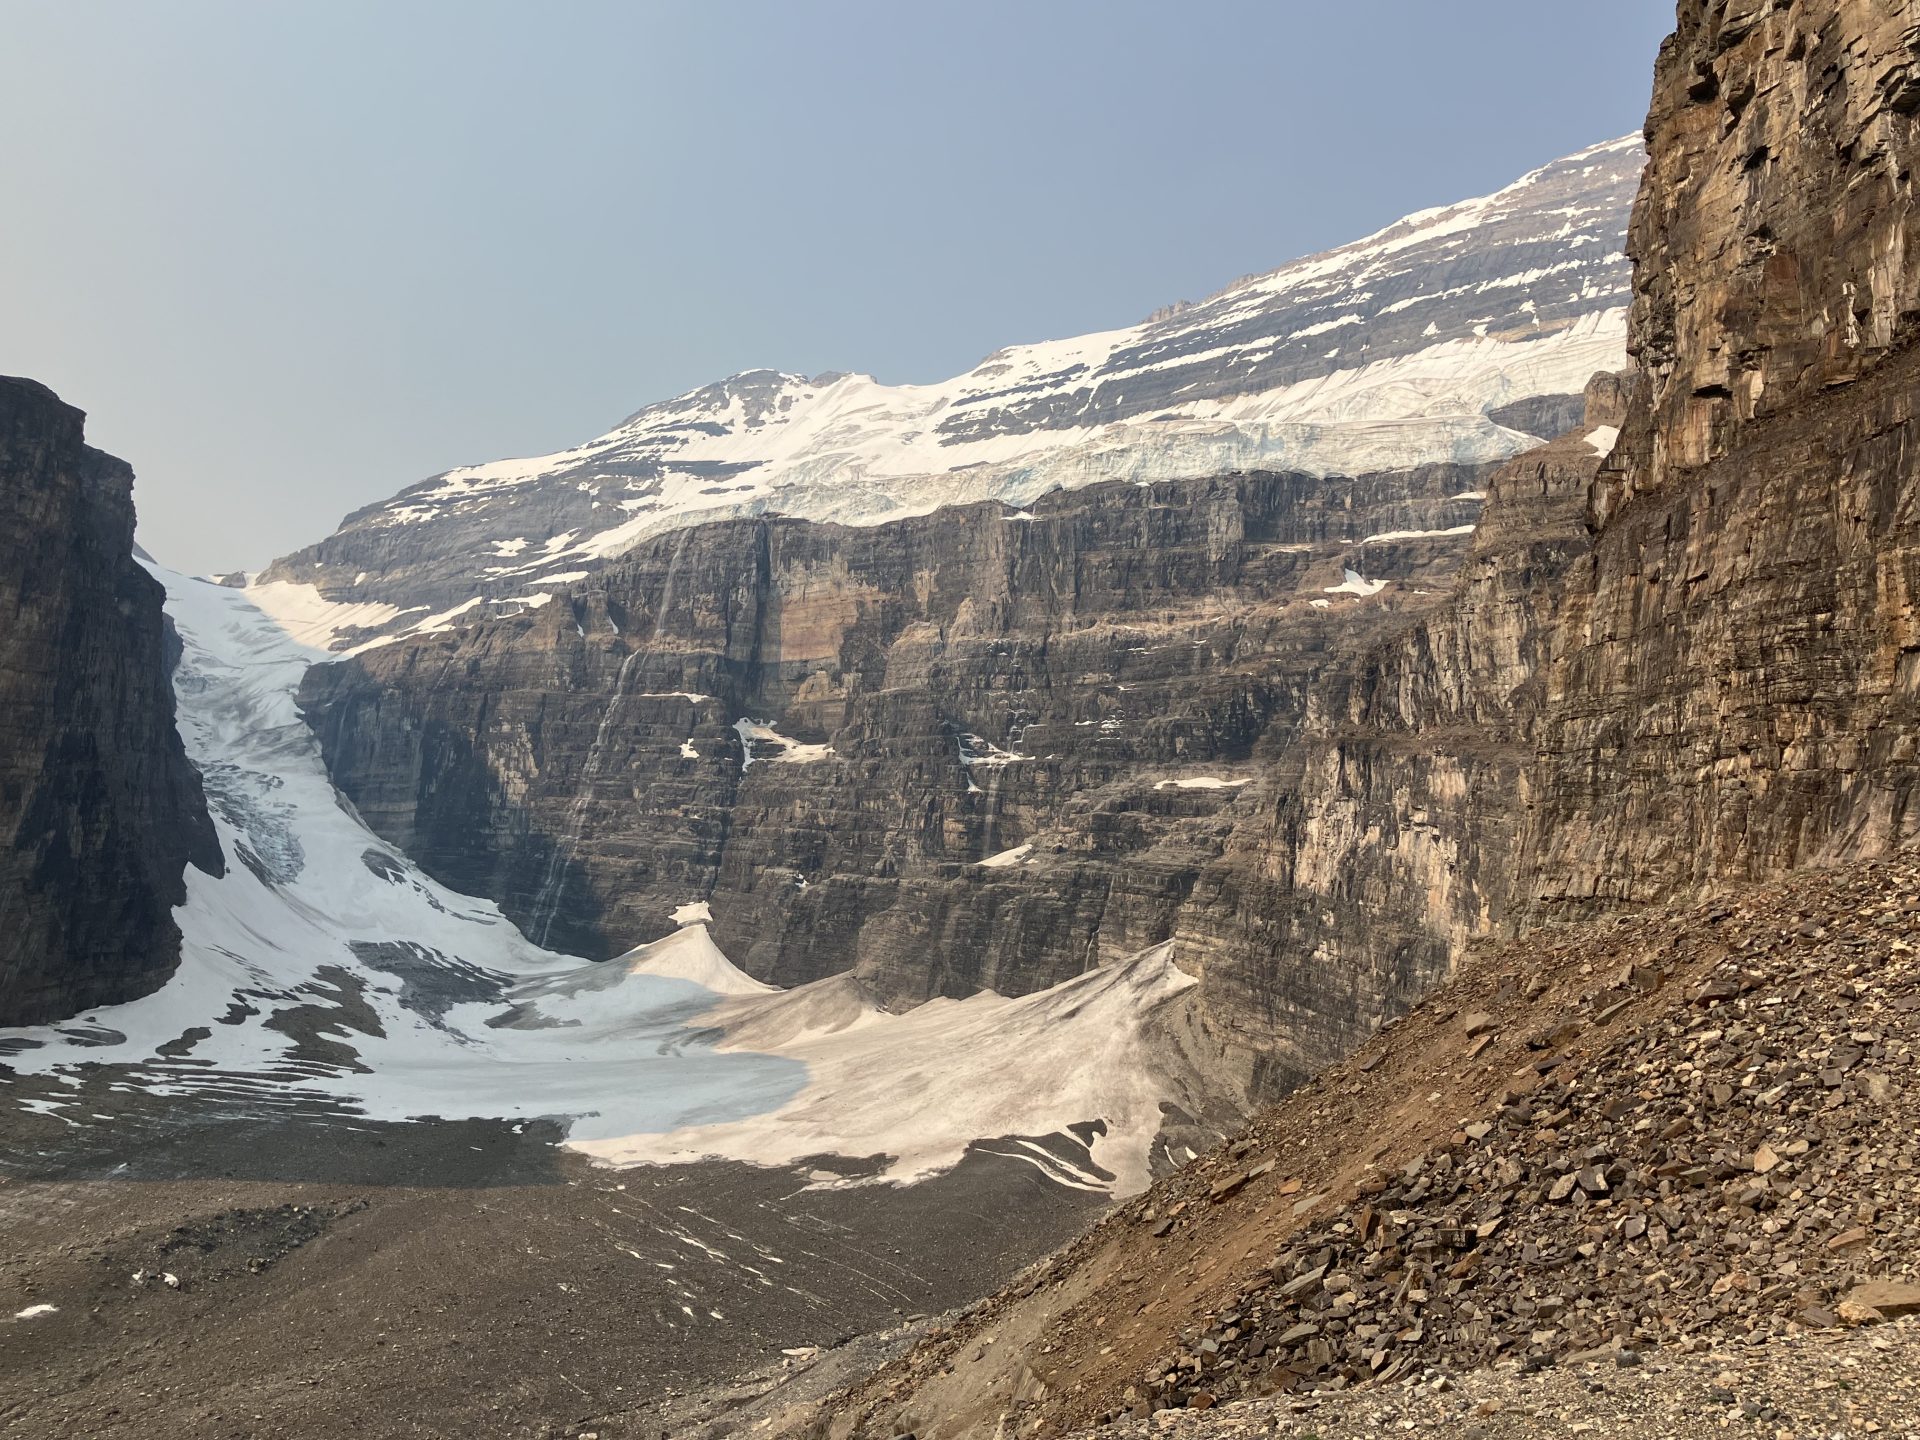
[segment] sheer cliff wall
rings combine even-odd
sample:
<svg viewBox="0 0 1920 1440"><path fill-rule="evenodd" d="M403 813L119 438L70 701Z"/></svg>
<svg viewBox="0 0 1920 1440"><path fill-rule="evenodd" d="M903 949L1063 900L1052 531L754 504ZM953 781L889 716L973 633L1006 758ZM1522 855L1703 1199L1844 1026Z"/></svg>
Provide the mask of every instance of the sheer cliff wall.
<svg viewBox="0 0 1920 1440"><path fill-rule="evenodd" d="M217 869L219 851L195 773L175 731L169 648L175 643L162 613L162 588L133 560L132 472L125 464L83 444L83 415L32 381L0 378L0 1024L22 1024L63 1018L92 1006L132 998L158 988L177 963L180 936L170 911L185 898L184 871L190 858Z"/></svg>

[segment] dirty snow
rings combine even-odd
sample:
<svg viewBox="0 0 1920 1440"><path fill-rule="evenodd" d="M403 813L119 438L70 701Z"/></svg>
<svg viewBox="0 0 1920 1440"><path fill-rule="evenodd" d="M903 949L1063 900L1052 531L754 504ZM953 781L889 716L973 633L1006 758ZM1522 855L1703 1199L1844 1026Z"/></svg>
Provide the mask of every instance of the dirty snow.
<svg viewBox="0 0 1920 1440"><path fill-rule="evenodd" d="M999 852L977 862L980 868L1009 868L1019 865L1029 857L1033 849L1032 843L1028 842Z"/></svg>
<svg viewBox="0 0 1920 1440"><path fill-rule="evenodd" d="M720 1005L708 1018L728 1035L723 1052L774 1012L808 1003L821 991L839 1024L796 1026L777 1049L805 1064L812 1082L786 1105L769 1113L676 1132L591 1140L576 1147L608 1163L667 1163L717 1155L765 1165L788 1165L819 1152L892 1156L889 1179L906 1182L943 1172L982 1137L1039 1137L1058 1130L1061 1114L1099 1114L1107 1129L1088 1146L1091 1162L1113 1176L1077 1179L1038 1156L1020 1156L1060 1181L1130 1195L1148 1183L1147 1152L1159 1128L1162 1101L1203 1109L1176 1041L1154 1021L1159 1010L1197 982L1174 965L1166 944L1132 959L1093 970L1050 990L1012 1000L985 991L964 1000L936 999L900 1015L886 1015L850 992L844 975L768 998L745 998Z"/></svg>
<svg viewBox="0 0 1920 1440"><path fill-rule="evenodd" d="M808 744L796 741L780 734L769 723L742 717L733 727L740 738L743 750L742 771L746 771L758 760L789 763L811 763L830 758L835 752L829 744ZM756 745L777 747L772 754L756 753Z"/></svg>

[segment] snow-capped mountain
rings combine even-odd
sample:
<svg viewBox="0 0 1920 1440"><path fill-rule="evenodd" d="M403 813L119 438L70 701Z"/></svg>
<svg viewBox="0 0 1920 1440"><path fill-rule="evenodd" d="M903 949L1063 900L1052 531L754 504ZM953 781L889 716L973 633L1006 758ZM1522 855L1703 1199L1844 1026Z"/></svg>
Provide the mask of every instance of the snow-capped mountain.
<svg viewBox="0 0 1920 1440"><path fill-rule="evenodd" d="M1495 462L1530 445L1528 399L1576 394L1593 372L1623 364L1630 272L1623 239L1644 153L1636 136L1608 143L1546 166L1492 195L1408 216L1369 238L1237 283L1201 303L1178 305L1138 325L1055 342L1007 347L951 381L892 386L867 375L748 372L641 410L607 434L566 452L453 469L350 516L334 536L271 567L264 581L318 586L319 595L262 597L324 618L332 641L432 627L484 601L526 604L649 535L707 520L768 512L864 525L985 498L1021 504L1050 489L1116 479L1155 481L1254 468L1357 475L1438 461Z"/></svg>

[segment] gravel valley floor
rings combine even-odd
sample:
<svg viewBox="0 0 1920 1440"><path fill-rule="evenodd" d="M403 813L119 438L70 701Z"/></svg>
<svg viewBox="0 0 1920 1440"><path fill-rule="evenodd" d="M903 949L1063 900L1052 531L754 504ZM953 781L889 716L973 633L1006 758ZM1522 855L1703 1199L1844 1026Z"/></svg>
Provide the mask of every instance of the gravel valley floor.
<svg viewBox="0 0 1920 1440"><path fill-rule="evenodd" d="M1100 1198L1058 1187L1029 1167L978 1155L931 1184L808 1190L803 1174L728 1164L620 1171L594 1169L549 1143L555 1137L494 1122L382 1124L308 1107L268 1112L129 1093L105 1069L90 1079L78 1126L31 1111L39 1080L0 1085L0 1435L118 1437L152 1440L304 1436L648 1437L687 1434L695 1414L712 1418L857 1357L870 1366L887 1352L884 1338L835 1353L831 1347L973 1299L1086 1224ZM711 1388L757 1371L758 1381Z"/></svg>

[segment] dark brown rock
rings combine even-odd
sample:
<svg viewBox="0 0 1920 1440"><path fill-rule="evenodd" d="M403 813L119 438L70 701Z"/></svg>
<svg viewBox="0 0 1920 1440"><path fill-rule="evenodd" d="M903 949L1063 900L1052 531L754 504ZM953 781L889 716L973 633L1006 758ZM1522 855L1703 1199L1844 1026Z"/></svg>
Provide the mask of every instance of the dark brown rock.
<svg viewBox="0 0 1920 1440"><path fill-rule="evenodd" d="M185 898L183 872L190 859L217 873L221 859L196 772L187 760L174 724L169 647L175 643L163 617L161 587L133 560L132 470L83 443L83 415L33 381L0 378L0 1024L39 1023L148 993L163 983L178 961L179 933L170 911Z"/></svg>

